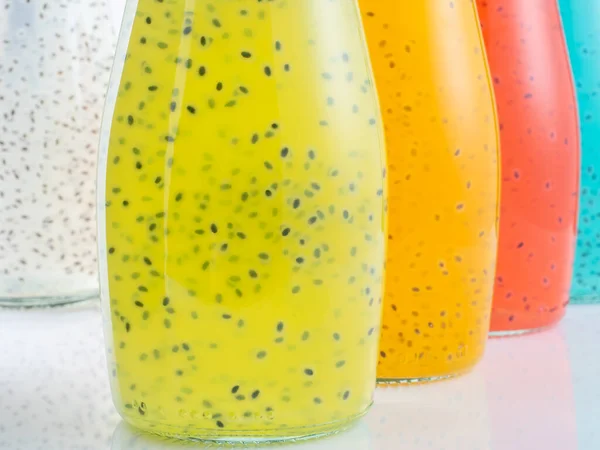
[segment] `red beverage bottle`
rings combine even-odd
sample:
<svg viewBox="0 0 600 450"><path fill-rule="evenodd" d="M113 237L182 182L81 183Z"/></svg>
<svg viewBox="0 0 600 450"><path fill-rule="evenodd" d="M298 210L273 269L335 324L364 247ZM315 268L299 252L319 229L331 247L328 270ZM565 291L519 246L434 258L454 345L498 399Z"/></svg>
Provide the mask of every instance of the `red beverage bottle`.
<svg viewBox="0 0 600 450"><path fill-rule="evenodd" d="M547 327L562 319L568 302L576 234L580 148L575 94L558 7L554 0L477 0L478 7L495 90L499 117L502 167L500 229L497 270L491 322L491 334L515 334Z"/></svg>

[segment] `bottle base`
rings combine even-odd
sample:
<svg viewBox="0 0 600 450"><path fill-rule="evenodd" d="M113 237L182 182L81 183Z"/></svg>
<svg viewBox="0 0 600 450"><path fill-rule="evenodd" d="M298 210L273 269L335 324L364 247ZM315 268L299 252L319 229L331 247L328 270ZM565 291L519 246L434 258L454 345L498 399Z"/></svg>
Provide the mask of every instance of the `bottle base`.
<svg viewBox="0 0 600 450"><path fill-rule="evenodd" d="M389 387L405 385L405 386L409 385L426 384L457 378L470 372L472 368L469 368L464 370L448 374L439 375L423 377L390 378L377 378L377 385L380 387Z"/></svg>
<svg viewBox="0 0 600 450"><path fill-rule="evenodd" d="M570 296L570 303L575 305L596 304L600 304L600 294L594 293L593 294L573 295Z"/></svg>
<svg viewBox="0 0 600 450"><path fill-rule="evenodd" d="M17 308L59 307L89 300L99 297L99 292L95 290L83 291L72 295L58 296L33 296L29 297L23 296L4 296L0 295L0 307Z"/></svg>
<svg viewBox="0 0 600 450"><path fill-rule="evenodd" d="M208 445L244 447L262 445L288 444L332 436L343 432L351 428L367 413L371 406L371 405L356 415L340 420L312 426L279 429L247 430L218 430L210 429L169 427L161 424L142 421L123 415L125 422L132 427L147 433L164 438L200 443Z"/></svg>
<svg viewBox="0 0 600 450"><path fill-rule="evenodd" d="M526 335L538 333L545 331L554 327L556 323L539 327L525 329L511 330L505 330L489 331L489 337L492 338L515 337Z"/></svg>

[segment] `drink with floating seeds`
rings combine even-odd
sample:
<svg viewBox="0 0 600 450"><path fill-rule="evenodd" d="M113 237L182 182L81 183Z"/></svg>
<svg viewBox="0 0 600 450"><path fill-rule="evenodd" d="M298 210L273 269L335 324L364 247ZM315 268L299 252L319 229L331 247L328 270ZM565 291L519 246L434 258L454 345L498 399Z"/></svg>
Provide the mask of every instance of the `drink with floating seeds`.
<svg viewBox="0 0 600 450"><path fill-rule="evenodd" d="M5 0L0 3L0 148L0 306L50 306L75 302L98 297L98 272L95 215L96 190L94 177L97 159L99 124L117 38L111 20L108 0L47 2L37 1Z"/></svg>
<svg viewBox="0 0 600 450"><path fill-rule="evenodd" d="M600 169L600 154L596 146L600 139L600 98L597 93L600 86L600 60L595 56L600 48L600 27L597 18L600 14L600 2L583 2L579 0L559 0L560 11L573 73L579 111L579 124L581 144L580 153L581 165L579 169L580 185L578 192L578 212L576 248L572 282L570 289L570 303L600 303L600 273L598 269L600 260L600 247L597 242L600 235L600 186L598 173Z"/></svg>
<svg viewBox="0 0 600 450"><path fill-rule="evenodd" d="M531 0L525 4L519 0L477 0L477 4L497 99L502 148L502 186L500 231L495 289L489 330L495 335L514 335L539 330L557 323L565 314L568 303L576 241L578 202L580 148L575 93L559 11L556 0Z"/></svg>
<svg viewBox="0 0 600 450"><path fill-rule="evenodd" d="M424 381L452 376L469 370L482 356L487 338L496 259L498 192L498 151L494 101L474 4L471 0L435 1L360 0L360 4L381 102L388 147L389 173L389 222L386 290L378 373L380 381L388 383Z"/></svg>
<svg viewBox="0 0 600 450"><path fill-rule="evenodd" d="M114 401L122 416L135 426L164 435L222 441L254 441L304 438L336 431L364 413L372 401L380 320L384 250L384 149L378 109L358 13L351 2L153 1L130 2L121 44L106 116L99 182L101 202L99 207L102 284Z"/></svg>

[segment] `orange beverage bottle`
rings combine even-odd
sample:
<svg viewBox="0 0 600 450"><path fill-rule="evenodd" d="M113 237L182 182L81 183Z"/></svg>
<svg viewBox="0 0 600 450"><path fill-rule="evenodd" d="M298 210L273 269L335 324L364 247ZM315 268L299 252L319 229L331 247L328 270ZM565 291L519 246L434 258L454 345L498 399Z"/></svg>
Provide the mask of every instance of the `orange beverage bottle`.
<svg viewBox="0 0 600 450"><path fill-rule="evenodd" d="M576 102L567 52L557 5L554 0L478 0L478 6L497 99L502 149L502 194L498 264L491 323L492 334L516 334L552 325L562 318L568 303L576 234L579 168L579 141Z"/></svg>
<svg viewBox="0 0 600 450"><path fill-rule="evenodd" d="M493 95L475 5L469 0L446 2L431 1L361 0L360 5L382 109L388 149L389 224L387 274L378 372L379 382L396 383L433 380L468 371L482 356L487 338L496 259L498 194L499 179L497 133Z"/></svg>

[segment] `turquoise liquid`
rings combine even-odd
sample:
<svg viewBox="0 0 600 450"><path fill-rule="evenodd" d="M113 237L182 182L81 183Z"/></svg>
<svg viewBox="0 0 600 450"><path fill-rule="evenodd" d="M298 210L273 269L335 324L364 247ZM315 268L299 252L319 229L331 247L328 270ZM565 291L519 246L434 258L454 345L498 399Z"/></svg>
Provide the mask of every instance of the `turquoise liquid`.
<svg viewBox="0 0 600 450"><path fill-rule="evenodd" d="M571 302L576 303L600 303L600 85L600 2L587 0L560 0L559 3L572 65L578 98L582 145L581 160L580 214L579 218L577 246L571 294Z"/></svg>

